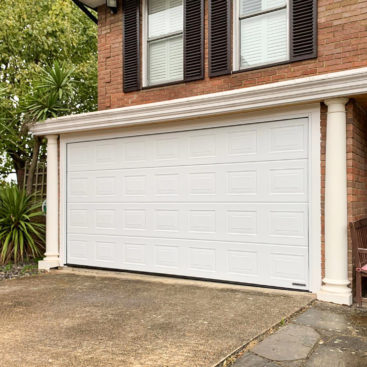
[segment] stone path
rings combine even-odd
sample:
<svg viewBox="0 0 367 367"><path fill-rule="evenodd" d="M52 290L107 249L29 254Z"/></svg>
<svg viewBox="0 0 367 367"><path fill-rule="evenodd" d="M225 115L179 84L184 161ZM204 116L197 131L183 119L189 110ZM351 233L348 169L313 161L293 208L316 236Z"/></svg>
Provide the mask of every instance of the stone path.
<svg viewBox="0 0 367 367"><path fill-rule="evenodd" d="M236 360L231 366L236 367L325 367L331 366L336 367L367 367L367 309L363 310L317 302L312 307L293 319L286 325L257 344Z"/></svg>

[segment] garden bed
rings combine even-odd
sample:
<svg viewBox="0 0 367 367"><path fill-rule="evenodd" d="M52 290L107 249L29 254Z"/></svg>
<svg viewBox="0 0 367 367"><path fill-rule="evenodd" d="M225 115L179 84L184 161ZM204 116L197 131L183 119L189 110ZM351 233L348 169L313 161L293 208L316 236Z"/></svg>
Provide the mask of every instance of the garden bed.
<svg viewBox="0 0 367 367"><path fill-rule="evenodd" d="M37 261L30 261L30 262L14 264L8 264L4 266L0 265L0 281L7 279L11 279L16 278L38 274L38 268Z"/></svg>

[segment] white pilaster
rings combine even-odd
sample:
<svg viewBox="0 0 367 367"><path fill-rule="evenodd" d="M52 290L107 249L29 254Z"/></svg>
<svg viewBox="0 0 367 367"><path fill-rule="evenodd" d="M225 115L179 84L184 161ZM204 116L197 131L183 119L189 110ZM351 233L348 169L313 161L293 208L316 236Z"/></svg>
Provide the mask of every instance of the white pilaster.
<svg viewBox="0 0 367 367"><path fill-rule="evenodd" d="M60 263L59 259L58 228L58 135L48 135L47 138L47 201L46 224L46 248L45 257L38 265L39 269L48 270L51 268L58 267Z"/></svg>
<svg viewBox="0 0 367 367"><path fill-rule="evenodd" d="M345 106L348 101L346 97L326 100L325 103L328 107L327 120L326 155L325 190L325 277L321 289L317 295L319 300L341 304L352 305L352 293L349 287L348 272L347 229L348 224L347 213L347 179L346 156L346 110Z"/></svg>

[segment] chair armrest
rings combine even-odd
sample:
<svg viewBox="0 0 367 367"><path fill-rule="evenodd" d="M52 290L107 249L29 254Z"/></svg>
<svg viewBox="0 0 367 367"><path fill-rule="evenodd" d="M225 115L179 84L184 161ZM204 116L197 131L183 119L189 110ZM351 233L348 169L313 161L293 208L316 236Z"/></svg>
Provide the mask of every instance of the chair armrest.
<svg viewBox="0 0 367 367"><path fill-rule="evenodd" d="M358 254L367 254L367 248L358 248Z"/></svg>

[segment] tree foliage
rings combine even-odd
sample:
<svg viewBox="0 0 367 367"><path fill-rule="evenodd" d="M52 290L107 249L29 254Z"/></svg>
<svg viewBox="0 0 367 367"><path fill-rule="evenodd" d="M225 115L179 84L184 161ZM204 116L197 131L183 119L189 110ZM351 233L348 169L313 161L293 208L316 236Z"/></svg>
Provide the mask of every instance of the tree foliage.
<svg viewBox="0 0 367 367"><path fill-rule="evenodd" d="M1 0L0 13L0 144L0 178L15 170L20 180L25 163L32 159L35 140L29 135L29 127L32 122L67 114L95 111L97 100L97 46L96 25L92 22L69 0ZM41 145L41 157L44 150Z"/></svg>

